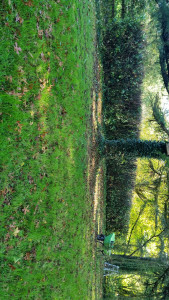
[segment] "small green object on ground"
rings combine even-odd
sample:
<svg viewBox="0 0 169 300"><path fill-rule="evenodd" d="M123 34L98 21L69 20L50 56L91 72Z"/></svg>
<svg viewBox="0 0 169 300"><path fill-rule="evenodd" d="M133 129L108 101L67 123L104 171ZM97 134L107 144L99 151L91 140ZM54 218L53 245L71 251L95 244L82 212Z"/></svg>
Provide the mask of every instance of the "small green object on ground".
<svg viewBox="0 0 169 300"><path fill-rule="evenodd" d="M115 239L115 233L113 233L105 237L104 242L105 243L103 243L105 248L108 249L112 249L114 245Z"/></svg>

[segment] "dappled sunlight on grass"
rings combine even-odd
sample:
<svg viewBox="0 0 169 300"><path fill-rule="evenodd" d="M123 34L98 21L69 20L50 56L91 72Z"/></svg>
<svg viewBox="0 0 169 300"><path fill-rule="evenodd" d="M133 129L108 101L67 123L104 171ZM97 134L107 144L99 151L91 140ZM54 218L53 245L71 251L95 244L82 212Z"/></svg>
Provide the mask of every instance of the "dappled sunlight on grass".
<svg viewBox="0 0 169 300"><path fill-rule="evenodd" d="M27 2L19 1L3 1L1 5L4 12L1 51L3 55L3 63L0 71L6 76L2 83L3 89L0 95L3 104L1 133L3 138L2 153L2 183L1 190L3 213L1 220L2 224L1 231L2 245L1 249L3 276L1 292L1 296L16 299L22 297L51 299L90 299L95 292L92 287L95 276L95 263L93 256L95 224L93 222L93 200L86 183L89 170L87 161L90 129L90 111L92 104L91 93L94 76L93 67L94 63L95 15L95 5L94 1L79 2L74 0L70 5L64 0L59 1L41 2L35 0ZM6 53L2 52L5 46Z"/></svg>
<svg viewBox="0 0 169 300"><path fill-rule="evenodd" d="M105 227L105 218L104 220L105 212L104 202L105 200L105 161L100 159L98 148L98 126L102 124L102 118L101 114L102 110L101 76L100 71L98 67L98 58L96 54L94 68L95 76L96 80L91 93L92 97L92 101L90 121L90 125L91 129L89 130L90 134L88 138L88 156L87 177L87 181L88 189L93 209L91 218L93 222L94 228L91 233L92 233L93 247L92 256L92 260L95 261L94 268L94 275L92 279L92 300L102 299L103 262L102 258L98 255L97 250L97 244L96 239L97 235L100 230L104 233Z"/></svg>
<svg viewBox="0 0 169 300"><path fill-rule="evenodd" d="M104 219L103 214L104 207L103 209L104 197L105 197L104 192L104 183L105 177L104 179L105 173L105 169L104 171L105 165L105 161L102 161L102 162L98 169L97 170L96 180L95 182L94 201L94 213L93 218L94 216L94 221L96 221L96 229L98 233L102 233L104 229L104 225L103 223Z"/></svg>

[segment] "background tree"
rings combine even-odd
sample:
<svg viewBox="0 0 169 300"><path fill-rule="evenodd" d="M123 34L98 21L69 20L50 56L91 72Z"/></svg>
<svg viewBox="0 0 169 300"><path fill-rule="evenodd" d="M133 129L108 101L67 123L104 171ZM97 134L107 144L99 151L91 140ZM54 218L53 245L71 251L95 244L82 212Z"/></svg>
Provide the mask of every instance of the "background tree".
<svg viewBox="0 0 169 300"><path fill-rule="evenodd" d="M159 14L159 21L161 25L161 39L160 56L160 60L161 72L163 79L164 84L168 93L169 93L169 86L168 88L169 80L169 8L168 1L166 0L161 0L163 1L157 0L156 0L157 6L158 4Z"/></svg>
<svg viewBox="0 0 169 300"><path fill-rule="evenodd" d="M105 278L111 283L104 286L109 293L109 299L113 299L112 295L116 290L121 299L128 297L149 299L150 293L145 294L146 287L145 283L150 277L154 283L159 277L164 278L167 262L165 258L165 266L160 266L159 261L164 260L169 244L167 236L169 213L169 202L167 194L169 185L167 168L169 167L166 148L166 142L168 138L168 127L160 105L162 85L160 70L160 63L158 55L159 27L155 28L157 21L157 11L159 13L159 5L155 6L154 1L144 1L116 0L113 15L114 19L109 20L103 34L102 58L104 81L104 119L105 123L104 132L105 140L102 136L100 139L102 150L106 158L107 176L106 230L116 230L118 244L114 249L115 254L130 256L134 262L135 257L141 257L148 261L152 255L157 263L155 268L148 268L149 264L142 264L135 260L135 264L129 264L129 258L126 258L126 268L121 262L121 273L115 278ZM139 130L141 114L141 94L144 96L146 107L144 112L148 110L152 120L148 127L159 133L151 138L147 135L143 137ZM149 160L137 160L146 170L140 174L136 186L138 193L134 193L137 202L132 198L134 209L131 208L131 198L135 181L136 157L149 158ZM155 291L153 297L159 297L163 292L159 284L160 289ZM166 74L167 72L166 59L164 59ZM154 99L150 106L150 98ZM120 265L120 261L113 261ZM147 97L149 92L152 97ZM112 288L110 293L110 287L112 283ZM142 51L146 45L146 50ZM137 284L139 281L139 290ZM144 27L142 21L144 20Z"/></svg>

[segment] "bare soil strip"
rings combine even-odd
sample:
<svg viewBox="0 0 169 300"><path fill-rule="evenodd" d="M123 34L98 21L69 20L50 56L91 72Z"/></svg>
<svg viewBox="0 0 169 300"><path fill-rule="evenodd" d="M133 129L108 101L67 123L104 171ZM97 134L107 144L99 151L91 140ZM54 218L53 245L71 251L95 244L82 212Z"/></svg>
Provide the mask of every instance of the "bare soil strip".
<svg viewBox="0 0 169 300"><path fill-rule="evenodd" d="M96 238L98 234L104 231L103 227L104 227L103 221L104 219L104 178L105 174L104 159L101 160L99 155L98 140L97 141L98 133L98 126L102 124L102 99L101 80L100 75L101 65L100 67L97 51L97 44L96 46L95 61L94 70L95 80L91 94L92 98L92 104L90 120L90 135L88 141L88 173L87 183L90 197L90 201L92 202L93 215L92 215L94 226L94 232L92 233L93 247L93 256L95 271L95 278L93 278L92 289L92 300L102 299L102 293L103 265L104 263L102 257L98 255L97 250L97 243Z"/></svg>

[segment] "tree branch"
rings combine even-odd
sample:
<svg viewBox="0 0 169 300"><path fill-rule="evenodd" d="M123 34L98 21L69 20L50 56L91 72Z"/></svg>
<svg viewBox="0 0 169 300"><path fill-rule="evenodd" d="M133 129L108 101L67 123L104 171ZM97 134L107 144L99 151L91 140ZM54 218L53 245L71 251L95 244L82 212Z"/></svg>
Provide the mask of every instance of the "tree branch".
<svg viewBox="0 0 169 300"><path fill-rule="evenodd" d="M161 110L159 106L159 98L157 94L156 97L156 98L153 104L152 103L153 116L155 120L158 124L162 130L163 131L168 135L169 138L169 131L166 127L164 116L164 115Z"/></svg>
<svg viewBox="0 0 169 300"><path fill-rule="evenodd" d="M129 238L127 243L127 247L126 251L127 251L130 241L132 234L133 231L139 219L145 208L147 204L147 202L144 202L143 206L141 208L136 220L133 225L132 229L131 229Z"/></svg>
<svg viewBox="0 0 169 300"><path fill-rule="evenodd" d="M157 235L155 234L146 241L142 244L144 245L142 245L132 252L129 256L130 257L134 255L132 254L134 254L139 250L142 248L154 238L159 237L166 229L167 228L164 229L158 234Z"/></svg>

